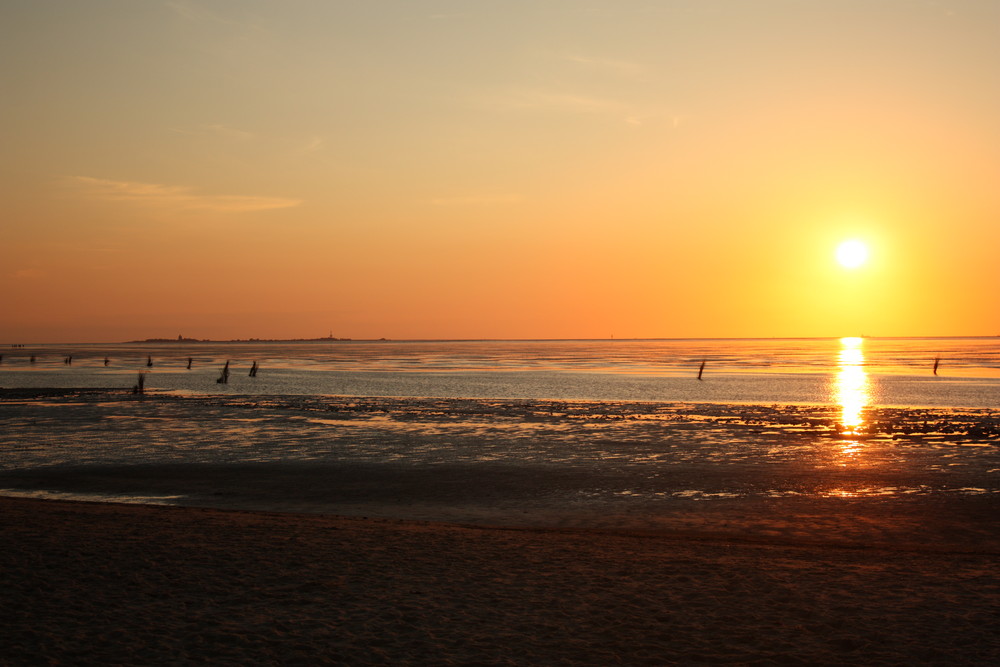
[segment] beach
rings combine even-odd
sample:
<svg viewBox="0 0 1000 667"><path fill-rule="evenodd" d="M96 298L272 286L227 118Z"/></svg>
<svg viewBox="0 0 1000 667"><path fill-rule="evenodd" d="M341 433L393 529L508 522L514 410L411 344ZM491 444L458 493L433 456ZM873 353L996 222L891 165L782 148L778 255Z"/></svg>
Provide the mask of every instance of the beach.
<svg viewBox="0 0 1000 667"><path fill-rule="evenodd" d="M1000 656L1000 566L995 548L975 550L947 541L893 547L884 543L827 544L756 534L734 515L728 532L646 532L470 526L440 523L279 513L1 498L0 571L5 622L0 626L7 664L530 664L991 664ZM846 524L853 519L849 505L840 517L833 517ZM929 520L949 520L924 508Z"/></svg>

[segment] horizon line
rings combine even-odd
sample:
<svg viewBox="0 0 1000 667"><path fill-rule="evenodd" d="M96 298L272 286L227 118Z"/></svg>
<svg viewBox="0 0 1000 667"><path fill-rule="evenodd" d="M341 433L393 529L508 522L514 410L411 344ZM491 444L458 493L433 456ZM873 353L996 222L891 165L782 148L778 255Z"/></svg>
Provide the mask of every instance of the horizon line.
<svg viewBox="0 0 1000 667"><path fill-rule="evenodd" d="M510 338L496 337L474 338L358 338L336 337L298 338L233 338L229 339L161 338L121 341L69 341L18 343L8 342L0 343L0 349L22 349L30 345L111 345L229 343L310 343L318 342L341 343L409 343L513 342L610 342L671 341L703 340L707 341L774 340L837 340L845 338L854 338L888 340L943 339L977 339L1000 338L1000 334L961 334L957 335L882 335L878 336L862 335L786 336L706 336L581 338L565 337Z"/></svg>

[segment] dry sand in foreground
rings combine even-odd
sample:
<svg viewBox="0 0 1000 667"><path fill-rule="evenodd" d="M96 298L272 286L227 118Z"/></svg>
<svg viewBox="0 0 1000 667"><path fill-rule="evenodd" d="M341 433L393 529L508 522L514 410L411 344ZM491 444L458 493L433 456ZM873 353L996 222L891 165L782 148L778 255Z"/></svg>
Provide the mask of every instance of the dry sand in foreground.
<svg viewBox="0 0 1000 667"><path fill-rule="evenodd" d="M675 534L633 535L591 531L521 530L323 516L29 500L0 498L0 662L7 664L316 664L650 664L733 663L756 664L996 664L1000 658L1000 570L996 554L736 542Z"/></svg>

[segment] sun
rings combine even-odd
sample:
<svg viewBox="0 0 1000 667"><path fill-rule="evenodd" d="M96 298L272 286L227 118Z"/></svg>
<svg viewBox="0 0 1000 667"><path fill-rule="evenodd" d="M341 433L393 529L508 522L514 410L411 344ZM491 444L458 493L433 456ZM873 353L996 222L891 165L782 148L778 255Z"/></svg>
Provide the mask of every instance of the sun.
<svg viewBox="0 0 1000 667"><path fill-rule="evenodd" d="M836 258L839 264L845 268L850 269L855 269L865 264L868 259L869 253L868 245L859 240L853 239L842 242L836 249Z"/></svg>

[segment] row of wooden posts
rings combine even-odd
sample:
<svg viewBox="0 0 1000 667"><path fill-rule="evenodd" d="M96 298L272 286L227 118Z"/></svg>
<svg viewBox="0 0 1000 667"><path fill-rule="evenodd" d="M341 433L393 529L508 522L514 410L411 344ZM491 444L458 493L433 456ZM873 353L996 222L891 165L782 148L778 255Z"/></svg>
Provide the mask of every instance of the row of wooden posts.
<svg viewBox="0 0 1000 667"><path fill-rule="evenodd" d="M146 372L139 372L137 381L132 390L134 394L143 394ZM230 373L230 361L227 360L217 381L220 384L228 384ZM249 377L256 377L259 370L259 366L256 360L254 360L249 372ZM191 369L192 358L188 357L187 369ZM147 361L147 366L153 366L151 356ZM105 359L105 365L107 365L107 359Z"/></svg>
<svg viewBox="0 0 1000 667"><path fill-rule="evenodd" d="M227 360L221 372L220 377L215 381L220 384L228 384L230 373L230 361ZM139 372L137 383L133 388L133 393L140 394L144 393L144 388L145 372ZM258 362L254 360L249 372L249 377L256 377L259 370ZM188 357L187 369L190 369L192 364L192 358ZM147 366L153 366L151 357L147 358ZM104 364L107 365L107 357Z"/></svg>
<svg viewBox="0 0 1000 667"><path fill-rule="evenodd" d="M259 369L258 361L254 360L250 369L250 377L255 377ZM63 357L63 365L72 365L74 357L70 354ZM145 365L152 368L154 365L151 355L147 355L147 360ZM29 363L34 364L38 361L36 354L29 355ZM188 357L187 360L186 368L190 370L193 364L193 357ZM103 365L106 367L110 365L111 361L106 355L103 359ZM228 376L228 366L229 362L227 359L225 370ZM2 364L4 355L0 354L0 364Z"/></svg>
<svg viewBox="0 0 1000 667"><path fill-rule="evenodd" d="M225 365L217 382L221 384L227 384L230 375L229 366L229 360L227 360ZM259 367L257 361L254 360L249 372L249 377L256 377ZM698 380L702 380L706 364L704 359L699 366L697 377ZM940 362L940 357L934 359L932 374L937 375ZM71 365L73 359L72 355L68 355L63 360L64 365ZM151 367L154 365L151 355L147 355L146 367ZM186 369L192 369L193 357L188 357ZM134 388L137 393L141 393L142 380ZM33 365L36 361L36 354L31 354L29 360ZM111 360L106 356L103 361L105 367L109 366ZM3 360L3 355L0 355L0 364Z"/></svg>

